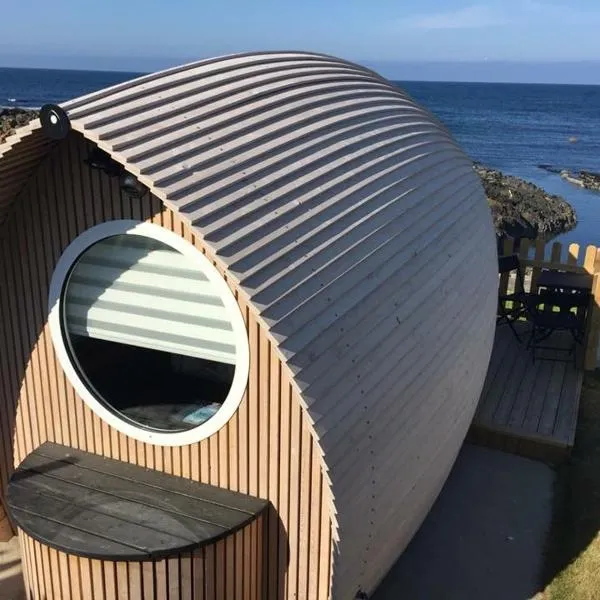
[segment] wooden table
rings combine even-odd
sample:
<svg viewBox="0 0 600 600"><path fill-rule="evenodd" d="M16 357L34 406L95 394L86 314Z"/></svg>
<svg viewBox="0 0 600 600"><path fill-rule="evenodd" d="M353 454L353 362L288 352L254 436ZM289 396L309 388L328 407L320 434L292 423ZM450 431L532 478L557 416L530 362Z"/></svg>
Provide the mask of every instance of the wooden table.
<svg viewBox="0 0 600 600"><path fill-rule="evenodd" d="M543 287L550 290L569 292L590 293L592 288L592 276L588 274L544 269L541 273L537 281L538 287Z"/></svg>
<svg viewBox="0 0 600 600"><path fill-rule="evenodd" d="M7 507L18 527L35 540L63 552L81 557L115 561L134 561L155 560L191 551L229 536L257 518L267 506L268 501L121 462L52 443L45 443L26 458L10 479L7 495Z"/></svg>

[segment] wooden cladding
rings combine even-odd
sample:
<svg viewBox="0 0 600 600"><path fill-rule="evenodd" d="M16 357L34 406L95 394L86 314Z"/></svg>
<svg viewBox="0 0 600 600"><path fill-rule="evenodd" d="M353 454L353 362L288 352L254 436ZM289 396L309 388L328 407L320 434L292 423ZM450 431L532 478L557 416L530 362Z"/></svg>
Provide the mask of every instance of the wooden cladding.
<svg viewBox="0 0 600 600"><path fill-rule="evenodd" d="M533 243L526 239L522 239L517 252L524 267L526 291L537 291L537 282L542 269L555 269L580 273L587 273L593 275L592 294L592 300L586 328L584 369L592 370L598 366L598 346L600 342L600 248L589 244L584 250L579 244L572 243L565 247L559 242L554 242L550 245L543 240L537 240ZM502 250L502 255L509 255L515 252L515 243L513 239L509 238L504 240ZM509 273L501 275L499 285L499 294L505 293L509 284Z"/></svg>
<svg viewBox="0 0 600 600"><path fill-rule="evenodd" d="M164 560L137 562L116 562L93 560L66 554L43 545L23 533L19 533L26 593L29 600L259 600L265 598L266 584L263 569L265 544L263 517L259 517L256 521L229 537L189 554L180 554Z"/></svg>
<svg viewBox="0 0 600 600"><path fill-rule="evenodd" d="M7 515L4 509L3 502L2 498L0 496L0 542L5 542L12 538L13 534L11 525Z"/></svg>
<svg viewBox="0 0 600 600"><path fill-rule="evenodd" d="M0 493L3 497L13 467L46 440L270 500L271 508L263 523L265 553L259 570L265 587L263 597L319 600L329 598L332 548L331 500L328 482L324 477L320 451L313 438L288 372L247 302L239 296L238 302L246 323L250 342L251 364L247 392L236 414L218 433L199 443L182 447L158 447L136 441L111 428L88 408L65 377L55 354L47 322L48 284L61 253L76 236L95 224L114 219L133 219L152 222L178 233L212 258L192 232L153 195L131 200L120 192L117 181L83 164L86 153L84 138L75 133L54 149L13 205L0 234ZM106 596L77 596L73 590L110 589L120 581L127 581L129 598L136 598L136 583L155 576L137 566L109 565L66 557L23 537L28 587L64 599L54 590L69 588L73 598ZM216 580L232 586L227 569L247 555L245 542L220 548L228 560L214 562ZM219 595L219 589L200 598L236 598L241 586L244 598L252 597L253 583L235 570L235 595ZM167 562L154 566L168 572L168 579L158 576L154 584L163 586L156 594L144 597L170 598L162 593L183 567ZM177 559L188 570L196 561Z"/></svg>

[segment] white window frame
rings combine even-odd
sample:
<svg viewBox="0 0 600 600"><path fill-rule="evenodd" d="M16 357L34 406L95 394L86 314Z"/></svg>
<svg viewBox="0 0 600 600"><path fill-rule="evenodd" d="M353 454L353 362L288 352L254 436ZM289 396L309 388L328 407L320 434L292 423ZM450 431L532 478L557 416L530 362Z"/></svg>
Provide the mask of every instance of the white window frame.
<svg viewBox="0 0 600 600"><path fill-rule="evenodd" d="M59 260L51 279L48 310L50 332L59 361L66 375L77 393L95 414L117 430L137 440L151 444L165 446L181 446L196 443L213 435L226 424L239 407L247 388L250 361L248 336L244 320L234 295L226 282L214 266L203 253L186 240L175 233L155 224L130 220L115 220L97 225L80 234L65 250ZM118 416L117 411L112 411L87 388L72 360L63 336L62 311L63 290L66 280L73 266L82 254L92 245L108 237L122 234L145 236L164 243L197 263L198 267L216 287L229 315L234 333L236 348L236 361L232 384L228 394L220 409L209 420L192 429L174 433L152 431L133 424Z"/></svg>

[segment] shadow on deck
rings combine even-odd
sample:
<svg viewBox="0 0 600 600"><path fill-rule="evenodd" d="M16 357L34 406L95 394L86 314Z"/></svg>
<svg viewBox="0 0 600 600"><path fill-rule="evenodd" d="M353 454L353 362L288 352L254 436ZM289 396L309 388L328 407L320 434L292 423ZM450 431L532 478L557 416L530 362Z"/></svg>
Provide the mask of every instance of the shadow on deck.
<svg viewBox="0 0 600 600"><path fill-rule="evenodd" d="M524 344L519 344L507 326L497 328L494 347L486 379L477 410L467 439L474 443L541 460L559 462L567 458L573 446L583 378L583 370L574 366L573 362L558 362L536 359L535 364ZM520 336L526 339L526 325L521 325Z"/></svg>

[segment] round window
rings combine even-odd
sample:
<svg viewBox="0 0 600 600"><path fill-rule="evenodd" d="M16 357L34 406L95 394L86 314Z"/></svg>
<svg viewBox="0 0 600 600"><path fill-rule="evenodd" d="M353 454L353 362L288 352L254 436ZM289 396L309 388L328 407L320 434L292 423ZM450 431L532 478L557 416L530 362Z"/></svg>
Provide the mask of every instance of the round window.
<svg viewBox="0 0 600 600"><path fill-rule="evenodd" d="M87 230L69 246L59 261L51 283L50 306L50 327L60 361L76 390L97 414L119 430L139 440L164 445L178 445L195 442L217 431L235 412L244 394L248 375L248 343L244 322L234 297L224 280L202 253L180 237L156 225L126 221L112 221Z"/></svg>

